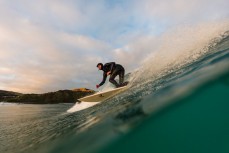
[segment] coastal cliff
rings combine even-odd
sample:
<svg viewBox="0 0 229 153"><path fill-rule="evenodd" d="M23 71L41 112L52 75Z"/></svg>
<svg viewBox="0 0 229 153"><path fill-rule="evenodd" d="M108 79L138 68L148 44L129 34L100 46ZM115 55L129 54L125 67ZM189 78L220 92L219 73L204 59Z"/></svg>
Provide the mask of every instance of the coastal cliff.
<svg viewBox="0 0 229 153"><path fill-rule="evenodd" d="M42 94L24 94L8 91L0 90L0 101L7 102L19 103L34 104L48 104L67 103L74 103L78 101L78 99L91 94L95 93L95 91L85 88L77 88L79 89L67 90L61 90L54 92L50 92Z"/></svg>

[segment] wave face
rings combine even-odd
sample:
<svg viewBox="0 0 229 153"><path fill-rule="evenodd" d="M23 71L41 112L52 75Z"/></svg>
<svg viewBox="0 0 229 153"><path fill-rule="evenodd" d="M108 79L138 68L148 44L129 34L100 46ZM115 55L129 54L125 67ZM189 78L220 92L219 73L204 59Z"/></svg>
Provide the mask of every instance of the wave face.
<svg viewBox="0 0 229 153"><path fill-rule="evenodd" d="M129 142L134 135L143 129L139 128L161 119L159 115L170 111L165 109L174 104L188 103L184 98L191 97L198 97L195 92L201 93L206 90L206 94L210 87L217 90L216 85L219 79L225 86L222 93L223 99L227 100L228 89L229 63L229 34L228 23L220 24L201 25L197 27L188 27L171 30L172 32L164 34L159 38L150 43L153 45L149 47L151 54L147 56L141 67L139 68L129 76L130 84L130 88L126 91L114 97L103 102L82 110L75 112L75 107L71 114L66 111L73 106L65 105L40 106L28 105L37 111L29 111L29 115L23 115L23 111L15 118L18 120L17 124L10 128L6 126L14 124L14 118L6 119L2 120L0 115L0 130L2 129L6 132L0 136L3 139L5 146L0 148L0 152L51 152L55 153L62 152L112 152L116 146L120 149L116 152L125 152L124 147L116 142ZM5 106L1 105L0 109L5 110L11 107L25 109L23 105L9 105ZM209 111L216 111L204 104L205 114ZM125 144L133 149L134 142L130 145ZM18 144L15 138L20 138L20 143ZM139 141L139 145L144 147L144 143ZM8 111L2 111L6 117ZM194 124L196 120L188 120ZM199 107L202 107L200 100L199 102ZM153 148L147 148L154 152ZM20 132L15 132L20 128ZM9 147L7 142L11 142ZM229 128L228 124L224 125ZM60 108L64 107L64 111ZM148 142L152 142L149 138ZM142 136L147 137L147 134ZM18 146L12 148L11 146ZM193 112L193 110L188 111Z"/></svg>
<svg viewBox="0 0 229 153"><path fill-rule="evenodd" d="M172 87L176 85L185 84L187 86L180 86L187 88L187 92L191 92L191 90L194 90L193 85L199 86L207 80L213 79L214 77L223 73L227 73L228 67L228 58L229 36L229 32L228 30L229 24L222 24L220 25L201 25L197 27L193 28L189 27L183 28L178 30L176 29L169 33L164 35L156 40L157 41L151 44L154 46L151 54L145 60L142 66L135 72L131 74L131 88L127 92L120 96L120 98L124 99L124 97L132 100L132 98L141 100L149 95L153 94L167 90L168 87ZM180 90L177 86L175 92L180 92L181 88ZM186 83L192 82L192 84L188 84Z"/></svg>

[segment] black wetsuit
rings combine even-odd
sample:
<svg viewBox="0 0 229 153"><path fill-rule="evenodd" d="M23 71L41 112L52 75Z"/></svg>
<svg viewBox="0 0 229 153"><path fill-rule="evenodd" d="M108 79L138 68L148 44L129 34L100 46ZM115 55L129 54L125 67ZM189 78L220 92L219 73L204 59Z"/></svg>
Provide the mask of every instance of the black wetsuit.
<svg viewBox="0 0 229 153"><path fill-rule="evenodd" d="M121 86L122 85L124 80L125 70L122 65L118 64L115 64L115 62L110 62L112 63L107 63L103 65L102 70L104 71L103 75L103 79L101 83L98 85L101 86L105 83L107 76L107 72L111 71L110 77L109 81L117 87ZM115 78L118 74L119 76L119 85L115 80Z"/></svg>

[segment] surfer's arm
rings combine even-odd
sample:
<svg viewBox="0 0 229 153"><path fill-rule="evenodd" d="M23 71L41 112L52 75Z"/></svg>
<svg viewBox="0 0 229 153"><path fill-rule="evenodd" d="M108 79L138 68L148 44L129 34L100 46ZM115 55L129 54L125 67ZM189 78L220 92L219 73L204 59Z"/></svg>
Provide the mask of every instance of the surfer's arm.
<svg viewBox="0 0 229 153"><path fill-rule="evenodd" d="M98 85L101 86L105 83L107 76L108 75L104 72L103 77L103 79L102 82Z"/></svg>

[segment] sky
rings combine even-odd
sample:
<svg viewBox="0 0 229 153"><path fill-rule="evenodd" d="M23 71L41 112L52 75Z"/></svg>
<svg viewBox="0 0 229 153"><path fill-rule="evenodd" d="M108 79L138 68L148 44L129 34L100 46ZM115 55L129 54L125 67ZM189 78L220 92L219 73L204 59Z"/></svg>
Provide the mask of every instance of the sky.
<svg viewBox="0 0 229 153"><path fill-rule="evenodd" d="M229 0L223 0L212 1L204 0L194 0L190 1L184 0L113 0L42 0L0 0L0 90L7 90L25 93L42 93L64 89L85 88L95 89L95 85L100 83L102 79L102 72L98 71L96 67L97 63L115 62L123 65L128 73L139 67L151 52L153 52L152 45L154 40L170 30L175 28L189 25L194 26L203 23L219 23L229 19Z"/></svg>

